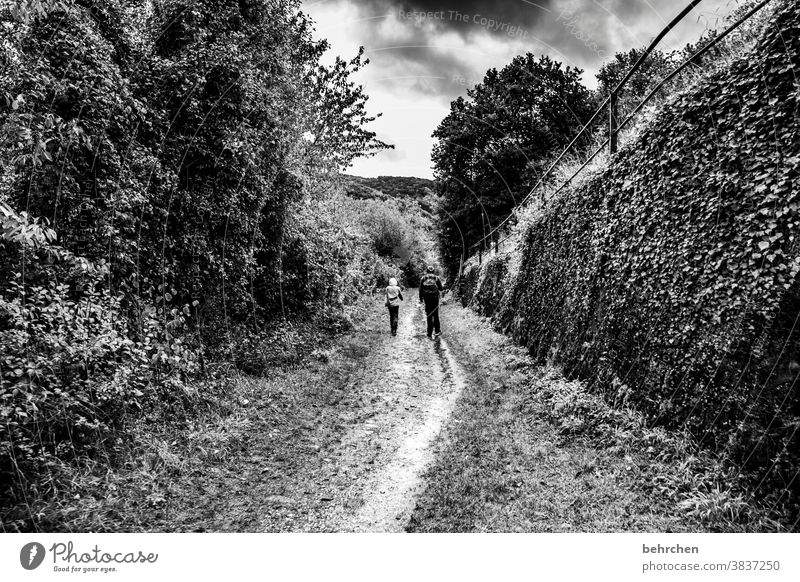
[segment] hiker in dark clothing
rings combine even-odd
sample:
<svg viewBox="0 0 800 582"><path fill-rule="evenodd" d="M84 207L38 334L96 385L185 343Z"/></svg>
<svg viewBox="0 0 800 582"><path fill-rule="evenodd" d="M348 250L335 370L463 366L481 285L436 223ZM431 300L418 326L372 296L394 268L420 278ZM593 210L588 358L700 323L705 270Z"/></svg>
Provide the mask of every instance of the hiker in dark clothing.
<svg viewBox="0 0 800 582"><path fill-rule="evenodd" d="M434 274L434 268L428 265L426 274L420 279L419 298L420 304L424 301L427 321L427 334L428 338L432 338L441 334L439 315L439 300L440 294L443 290L443 286L439 277Z"/></svg>
<svg viewBox="0 0 800 582"><path fill-rule="evenodd" d="M390 327L392 336L397 336L398 318L400 302L403 301L403 298L401 290L395 278L389 278L389 285L385 288L386 299L385 304L389 311L390 317Z"/></svg>

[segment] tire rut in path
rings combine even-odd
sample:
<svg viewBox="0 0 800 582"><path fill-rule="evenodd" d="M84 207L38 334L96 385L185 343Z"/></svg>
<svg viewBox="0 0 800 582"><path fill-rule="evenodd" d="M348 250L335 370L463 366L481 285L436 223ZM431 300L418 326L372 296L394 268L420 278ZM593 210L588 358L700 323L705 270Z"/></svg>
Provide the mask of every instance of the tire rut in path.
<svg viewBox="0 0 800 582"><path fill-rule="evenodd" d="M364 326L362 333L378 332L384 336L365 360L357 380L347 387L352 399L364 403L353 411L356 420L333 446L320 451L318 457L287 482L286 496L294 501L290 516L279 510L266 512L261 531L394 532L404 531L416 504L416 498L423 488L421 480L424 471L433 460L433 442L444 426L464 385L462 369L451 353L446 340L441 337L432 341L425 336L425 316L422 308L416 306L416 292L410 289L405 303L401 308L398 335L393 338L388 332L388 315L380 300L376 302L370 316L370 324Z"/></svg>
<svg viewBox="0 0 800 582"><path fill-rule="evenodd" d="M403 532L414 509L416 497L420 491L423 471L432 461L432 443L446 422L464 385L463 375L445 340L440 337L433 341L417 332L425 326L422 310L406 307L402 330L395 339L399 345L387 344L391 355L399 352L404 355L392 360L391 368L387 372L387 381L407 388L409 396L428 398L421 415L401 431L398 445L387 464L375 473L367 484L363 504L355 515L341 524L339 531Z"/></svg>

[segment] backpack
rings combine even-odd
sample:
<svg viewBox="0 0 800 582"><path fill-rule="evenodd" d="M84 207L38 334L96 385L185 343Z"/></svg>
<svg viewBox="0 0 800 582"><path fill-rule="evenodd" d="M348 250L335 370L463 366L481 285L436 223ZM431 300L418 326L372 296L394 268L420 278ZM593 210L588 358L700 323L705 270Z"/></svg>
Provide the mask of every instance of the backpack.
<svg viewBox="0 0 800 582"><path fill-rule="evenodd" d="M392 306L396 306L400 305L401 290L399 286L387 286L385 290L386 299L385 304L387 307Z"/></svg>
<svg viewBox="0 0 800 582"><path fill-rule="evenodd" d="M420 285L422 294L425 296L429 296L438 295L439 289L437 284L438 276L431 274L427 274L422 277Z"/></svg>

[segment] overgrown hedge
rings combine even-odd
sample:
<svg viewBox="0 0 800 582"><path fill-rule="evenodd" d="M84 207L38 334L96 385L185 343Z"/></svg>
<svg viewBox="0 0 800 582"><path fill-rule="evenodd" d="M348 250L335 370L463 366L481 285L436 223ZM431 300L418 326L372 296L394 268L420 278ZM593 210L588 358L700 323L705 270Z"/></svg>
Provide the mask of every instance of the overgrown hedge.
<svg viewBox="0 0 800 582"><path fill-rule="evenodd" d="M321 61L327 42L317 38L299 0L166 0L158 2L110 0L41 0L0 4L3 53L0 69L0 531L33 530L49 526L71 529L65 496L83 474L128 470L133 441L155 426L172 425L221 405L216 395L228 386L230 364L249 373L262 373L270 366L298 361L298 328L339 332L349 324L344 308L389 268L352 220L331 215L341 198L336 171L356 158L386 148L369 129L364 90L349 77L367 63L362 54L325 66Z"/></svg>
<svg viewBox="0 0 800 582"><path fill-rule="evenodd" d="M636 141L618 154L605 172L550 201L526 233L520 270L502 300L494 321L542 359L549 357L562 364L568 373L593 379L609 400L634 404L656 424L689 428L704 445L718 447L747 468L759 484L771 484L778 504L786 503L785 489L798 489L800 400L797 387L800 294L798 241L800 221L800 13L795 2L784 2L748 57L734 62L727 70L711 75L667 104Z"/></svg>

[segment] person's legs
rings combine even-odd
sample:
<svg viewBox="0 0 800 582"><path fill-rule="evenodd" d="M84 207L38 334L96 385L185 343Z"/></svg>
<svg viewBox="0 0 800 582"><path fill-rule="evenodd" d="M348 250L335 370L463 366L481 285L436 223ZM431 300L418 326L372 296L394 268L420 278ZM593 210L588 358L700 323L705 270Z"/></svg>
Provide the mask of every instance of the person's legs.
<svg viewBox="0 0 800 582"><path fill-rule="evenodd" d="M438 298L435 302L435 306L433 310L433 329L435 334L441 334L439 314L440 309L439 308L439 303Z"/></svg>
<svg viewBox="0 0 800 582"><path fill-rule="evenodd" d="M397 333L398 321L399 306L389 306L390 322L391 332L394 336Z"/></svg>
<svg viewBox="0 0 800 582"><path fill-rule="evenodd" d="M431 337L434 332L435 328L435 317L437 317L438 307L438 301L435 300L435 298L427 298L427 296L424 300L426 313L427 329L427 336Z"/></svg>

